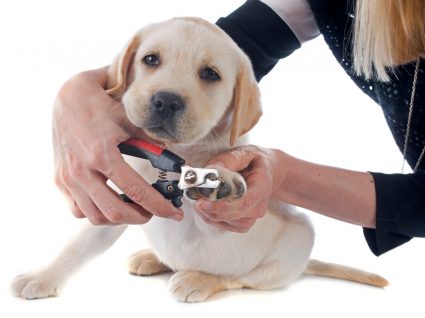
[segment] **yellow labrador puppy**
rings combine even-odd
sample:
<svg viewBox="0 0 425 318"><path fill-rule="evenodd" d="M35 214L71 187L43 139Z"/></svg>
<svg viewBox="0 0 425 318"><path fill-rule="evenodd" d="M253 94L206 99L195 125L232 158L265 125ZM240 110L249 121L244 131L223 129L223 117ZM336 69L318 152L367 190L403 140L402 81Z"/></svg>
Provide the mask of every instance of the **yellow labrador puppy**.
<svg viewBox="0 0 425 318"><path fill-rule="evenodd" d="M187 160L190 166L203 167L211 157L236 145L247 144L245 135L255 124L261 115L258 87L248 58L226 34L216 26L197 18L176 18L164 22L147 26L134 36L111 66L108 87L108 94L122 101L129 119L152 138L166 144L169 149ZM246 185L241 175L221 168L220 173L224 180L217 190L188 190L183 206L185 218L180 222L161 218L154 218L143 226L152 249L139 252L130 257L129 265L131 273L139 275L151 275L170 271L174 272L169 284L170 290L177 300L185 302L199 302L222 290L241 288L268 289L287 286L303 273L341 278L382 287L387 284L386 280L376 275L346 267L309 260L314 240L313 228L308 218L290 206L279 202L270 202L268 212L245 234L221 231L203 221L194 209L194 199L204 196L212 200L224 199L230 200L243 196L246 191ZM55 296L70 275L91 258L109 248L125 230L126 226L96 226L88 225L81 232L50 265L39 271L18 276L12 284L13 294L28 299ZM156 173L147 161L137 159L133 166L147 179L153 182L156 178Z"/></svg>

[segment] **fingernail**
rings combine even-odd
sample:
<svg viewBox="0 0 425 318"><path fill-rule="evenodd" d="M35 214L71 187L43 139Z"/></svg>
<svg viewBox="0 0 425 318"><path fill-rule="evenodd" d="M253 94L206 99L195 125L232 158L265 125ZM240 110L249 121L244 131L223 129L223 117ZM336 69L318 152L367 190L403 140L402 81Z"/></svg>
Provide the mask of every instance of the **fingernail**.
<svg viewBox="0 0 425 318"><path fill-rule="evenodd" d="M212 166L225 167L224 163L221 161L214 161L212 162L211 162L208 164Z"/></svg>
<svg viewBox="0 0 425 318"><path fill-rule="evenodd" d="M207 200L199 202L199 208L203 210L211 210L213 205L211 201L205 201Z"/></svg>
<svg viewBox="0 0 425 318"><path fill-rule="evenodd" d="M174 214L170 217L174 220L180 222L183 218L184 217L183 213L176 213L178 214Z"/></svg>

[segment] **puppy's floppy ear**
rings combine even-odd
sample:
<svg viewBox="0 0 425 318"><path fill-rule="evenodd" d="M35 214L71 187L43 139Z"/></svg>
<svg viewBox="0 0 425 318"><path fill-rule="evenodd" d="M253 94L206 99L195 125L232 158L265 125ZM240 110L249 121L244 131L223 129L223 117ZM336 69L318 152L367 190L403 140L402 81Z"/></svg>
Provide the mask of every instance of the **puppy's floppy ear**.
<svg viewBox="0 0 425 318"><path fill-rule="evenodd" d="M234 91L233 104L233 114L230 138L230 145L233 146L238 138L249 131L258 121L262 114L262 111L260 99L260 92L249 59L244 55L240 62L240 66Z"/></svg>
<svg viewBox="0 0 425 318"><path fill-rule="evenodd" d="M135 54L141 42L139 34L136 34L127 44L123 50L120 54L114 61L110 67L108 73L108 78L106 90L107 94L115 98L120 98L125 91L127 86L127 80L129 69L132 63Z"/></svg>

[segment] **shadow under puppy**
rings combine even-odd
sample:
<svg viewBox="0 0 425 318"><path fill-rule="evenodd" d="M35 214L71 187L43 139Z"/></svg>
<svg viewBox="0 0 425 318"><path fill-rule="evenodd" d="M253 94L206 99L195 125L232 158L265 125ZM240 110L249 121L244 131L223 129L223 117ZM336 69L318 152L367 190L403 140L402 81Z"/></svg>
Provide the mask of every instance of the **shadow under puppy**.
<svg viewBox="0 0 425 318"><path fill-rule="evenodd" d="M246 133L255 125L261 115L259 90L248 58L226 34L216 26L198 18L176 18L145 27L134 36L111 66L107 93L123 103L129 120L150 137L185 159L190 166L203 167L215 155L232 147L247 144ZM222 290L242 288L269 289L287 286L304 273L339 278L382 287L388 282L380 276L343 266L309 260L314 240L313 228L308 218L290 206L280 202L271 201L266 214L246 233L223 232L204 222L194 208L196 198L206 197L212 200L233 200L243 196L247 189L243 177L237 173L219 167L223 182L217 190L192 189L183 200L184 219L180 222L161 218L153 218L143 227L152 250L141 251L131 256L129 262L130 272L137 275L151 275L170 271L174 272L169 283L170 291L178 301L199 302ZM126 225L114 226L99 226L87 225L53 262L43 269L16 277L12 285L14 295L29 299L56 296L68 277L90 259L108 249L126 229ZM157 178L148 161L136 160L131 165L149 182Z"/></svg>

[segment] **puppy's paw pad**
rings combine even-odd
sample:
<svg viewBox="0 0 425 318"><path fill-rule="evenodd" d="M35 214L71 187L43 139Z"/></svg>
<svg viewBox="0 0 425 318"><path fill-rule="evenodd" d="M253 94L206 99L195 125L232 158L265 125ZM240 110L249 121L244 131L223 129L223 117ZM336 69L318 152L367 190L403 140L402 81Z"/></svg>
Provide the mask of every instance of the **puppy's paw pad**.
<svg viewBox="0 0 425 318"><path fill-rule="evenodd" d="M219 284L219 279L214 277L214 276L198 272L188 271L180 271L172 276L169 282L169 289L172 294L178 301L183 302L189 303L200 302L204 301L210 296L222 289L218 286Z"/></svg>
<svg viewBox="0 0 425 318"><path fill-rule="evenodd" d="M198 200L203 197L202 196L199 190L201 188L188 188L185 192L185 194L189 199L194 200Z"/></svg>
<svg viewBox="0 0 425 318"><path fill-rule="evenodd" d="M160 262L156 256L152 251L148 250L142 250L130 256L128 260L128 266L130 274L141 276L149 276L161 273L171 271L167 266Z"/></svg>
<svg viewBox="0 0 425 318"><path fill-rule="evenodd" d="M17 276L12 282L11 286L11 290L15 297L20 297L26 299L37 299L50 297L54 297L58 295L58 282L50 277L44 273L30 273Z"/></svg>
<svg viewBox="0 0 425 318"><path fill-rule="evenodd" d="M239 198L246 194L247 188L245 181L242 176L239 175L237 176L241 178L234 178L233 180L234 190L234 194L235 198Z"/></svg>
<svg viewBox="0 0 425 318"><path fill-rule="evenodd" d="M229 200L229 201L237 199L243 196L247 192L247 187L244 178L238 173L229 170L224 168L207 167L217 169L219 173L219 177L221 181L219 187L215 189L205 188L197 188L200 195L208 199L213 201L220 200Z"/></svg>

